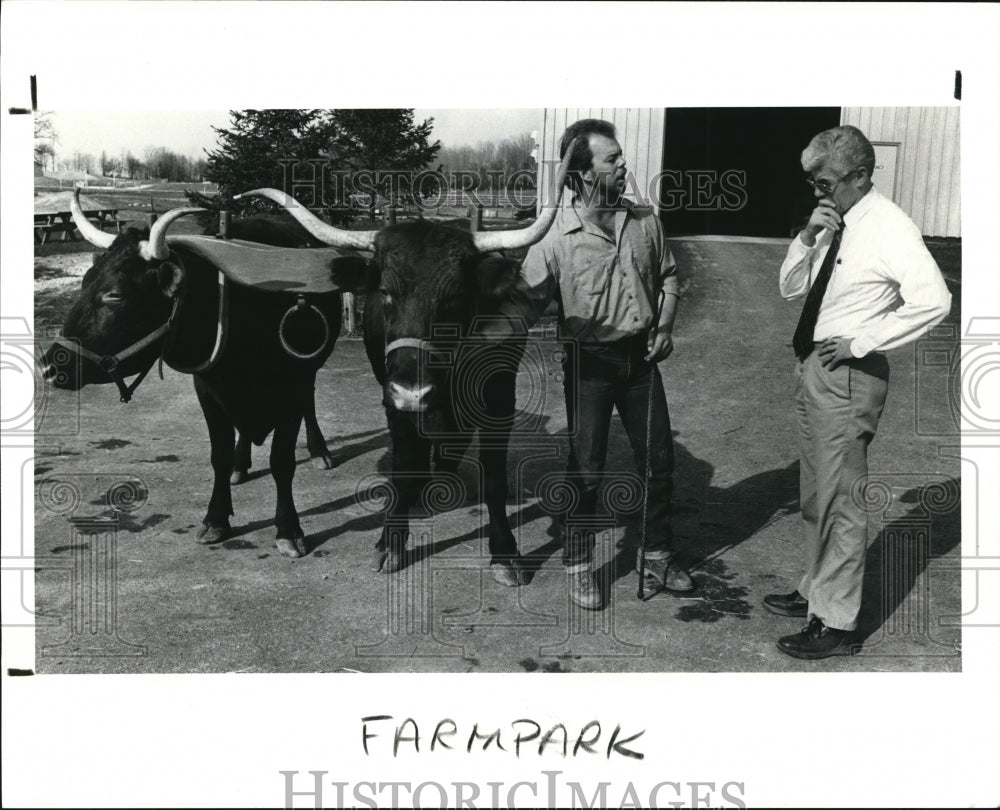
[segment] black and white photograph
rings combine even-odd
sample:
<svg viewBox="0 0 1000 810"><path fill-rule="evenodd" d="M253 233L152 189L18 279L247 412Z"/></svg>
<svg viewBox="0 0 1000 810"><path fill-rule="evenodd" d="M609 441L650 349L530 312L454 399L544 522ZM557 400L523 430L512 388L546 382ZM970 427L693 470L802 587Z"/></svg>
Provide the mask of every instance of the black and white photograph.
<svg viewBox="0 0 1000 810"><path fill-rule="evenodd" d="M867 6L606 4L104 3L8 3L3 79L3 677L4 803L11 806L675 806L996 804L987 735L997 713L997 513L998 299L992 254L998 163L997 9ZM14 31L50 38L44 53L17 42ZM722 26L709 58L709 19ZM890 38L910 27L912 48Z"/></svg>

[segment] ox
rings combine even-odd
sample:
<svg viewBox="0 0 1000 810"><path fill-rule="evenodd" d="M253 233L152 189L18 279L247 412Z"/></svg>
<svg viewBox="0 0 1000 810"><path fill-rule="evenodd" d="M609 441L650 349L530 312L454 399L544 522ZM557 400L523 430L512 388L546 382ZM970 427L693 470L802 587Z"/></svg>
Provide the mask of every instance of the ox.
<svg viewBox="0 0 1000 810"><path fill-rule="evenodd" d="M519 265L496 252L528 246L542 239L555 218L558 203L549 203L534 224L521 230L471 233L453 226L421 219L367 232L343 231L319 220L292 198L276 189L260 189L244 194L266 197L280 204L318 239L337 248L374 249L374 257L362 279L354 265L334 268L334 279L345 288L358 287L366 293L364 316L365 345L375 376L381 385L392 445L392 495L376 550L372 568L390 573L404 567L410 508L415 504L433 463L434 473L453 474L463 451L477 431L484 478L483 496L489 515L488 539L491 572L498 583L515 588L527 580L506 511L508 446L515 413L515 381L524 345L524 337L501 340L475 335L475 325L488 322L498 303L511 293L519 278ZM557 187L563 189L566 164L561 167Z"/></svg>
<svg viewBox="0 0 1000 810"><path fill-rule="evenodd" d="M66 318L61 335L42 358L44 379L57 387L76 389L91 383L117 382L125 402L158 358L179 371L191 373L210 436L214 486L198 541L206 544L224 541L231 533L229 518L233 513L230 480L234 464L234 429L259 446L273 430L269 464L276 487L276 549L285 556L300 557L307 551L292 495L296 442L303 415L312 401L316 371L330 355L340 330L341 296L329 281L331 263L365 266L363 259L342 250L282 250L238 241L226 242L205 237L167 237L167 229L178 217L204 209L183 207L163 214L147 233L130 229L118 237L101 232L85 218L75 198L72 209L77 228L88 241L107 249L84 276L80 294ZM253 285L254 268L282 258L296 265L311 264L313 276L324 275L322 283L293 281L309 298L286 291L289 284ZM226 273L242 273L242 283L231 283L217 257L222 250L230 264L234 258L258 262L249 269L225 265ZM140 375L127 387L125 376Z"/></svg>
<svg viewBox="0 0 1000 810"><path fill-rule="evenodd" d="M256 214L245 218L230 221L226 228L226 235L231 238L280 247L299 248L321 247L321 243L293 218L284 212ZM303 423L306 435L306 445L314 467L318 469L332 469L334 462L316 418L315 397L311 394L303 404ZM230 482L236 485L246 482L251 464L251 440L242 433L238 433ZM217 216L204 232L209 235L221 232Z"/></svg>

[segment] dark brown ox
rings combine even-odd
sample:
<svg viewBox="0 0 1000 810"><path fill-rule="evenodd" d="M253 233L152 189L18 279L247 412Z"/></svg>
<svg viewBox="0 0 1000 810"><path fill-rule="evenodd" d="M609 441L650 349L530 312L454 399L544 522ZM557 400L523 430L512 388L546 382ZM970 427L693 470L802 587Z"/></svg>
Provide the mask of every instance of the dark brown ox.
<svg viewBox="0 0 1000 810"><path fill-rule="evenodd" d="M231 533L229 518L233 513L230 478L234 462L234 429L259 446L273 432L269 461L277 492L275 516L277 550L285 556L298 557L307 552L292 494L296 442L304 411L312 400L316 371L330 355L340 328L341 300L336 290L310 296L309 302L316 310L286 319L290 309L297 306L297 295L226 283L229 295L224 298L220 268L191 246L202 237L167 237L167 230L178 217L203 209L180 208L162 215L148 232L129 230L117 237L102 232L88 221L74 199L73 213L77 228L90 242L107 249L85 274L80 292L63 325L62 336L42 357L44 379L59 388L77 389L87 384L117 382L126 402L140 379L160 357L177 370L191 373L210 436L214 486L198 540L202 543L223 542ZM317 259L365 266L361 259L349 253L325 248ZM300 348L299 357L290 356L278 335L284 318L284 344ZM140 375L129 387L124 385L125 377Z"/></svg>
<svg viewBox="0 0 1000 810"><path fill-rule="evenodd" d="M405 566L410 513L433 469L438 483L454 480L454 471L474 435L478 434L484 484L483 498L489 513L488 541L493 576L501 585L516 586L525 583L525 573L506 511L508 445L515 414L515 380L525 345L523 336L500 339L476 334L478 326L491 321L497 304L508 296L518 280L518 264L497 252L525 247L542 239L555 218L558 202L550 202L533 225L521 230L472 233L454 226L419 219L368 232L344 231L324 223L290 197L272 188L247 193L278 201L316 237L331 246L374 251L374 257L360 286L366 294L364 316L365 346L377 380L383 387L383 400L392 442L391 492L384 526L376 546L373 568L391 573ZM343 287L359 285L356 267L335 269L335 277ZM566 166L561 169L556 188L563 189Z"/></svg>
<svg viewBox="0 0 1000 810"><path fill-rule="evenodd" d="M280 247L301 248L319 247L323 245L295 220L283 211L262 213L227 222L227 237ZM315 468L326 470L334 468L334 461L316 417L315 398L313 394L303 404L303 425L306 435L306 446ZM238 485L247 481L252 462L251 450L252 442L246 435L238 433L235 449L231 483ZM204 232L207 236L220 233L220 216L214 216Z"/></svg>

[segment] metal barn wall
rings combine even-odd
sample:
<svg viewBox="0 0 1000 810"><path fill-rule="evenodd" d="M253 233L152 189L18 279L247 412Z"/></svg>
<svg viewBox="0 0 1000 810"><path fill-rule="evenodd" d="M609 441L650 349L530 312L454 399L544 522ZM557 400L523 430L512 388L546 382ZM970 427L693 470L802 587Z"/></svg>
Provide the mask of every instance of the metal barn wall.
<svg viewBox="0 0 1000 810"><path fill-rule="evenodd" d="M595 118L609 121L615 125L628 167L644 197L648 197L651 179L661 171L663 163L665 108L545 108L539 135L540 188L546 189L559 158L559 140L568 125L580 119ZM626 193L630 197L635 198L634 193Z"/></svg>
<svg viewBox="0 0 1000 810"><path fill-rule="evenodd" d="M960 135L958 107L843 107L841 123L857 126L872 142L899 142L897 189L895 201L914 221L925 236L961 236L960 217Z"/></svg>

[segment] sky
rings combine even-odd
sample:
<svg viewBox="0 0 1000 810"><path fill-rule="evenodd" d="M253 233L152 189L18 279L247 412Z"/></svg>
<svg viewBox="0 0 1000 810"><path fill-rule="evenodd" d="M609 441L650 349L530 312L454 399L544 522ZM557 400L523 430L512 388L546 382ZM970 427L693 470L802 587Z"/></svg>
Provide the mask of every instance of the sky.
<svg viewBox="0 0 1000 810"><path fill-rule="evenodd" d="M68 157L77 151L98 156L104 150L110 155L118 155L127 150L142 160L146 148L162 146L178 154L196 158L204 155L202 150L216 147L216 136L212 126L226 128L229 123L228 110L157 110L87 111L53 111L52 119L58 138L55 146L58 160ZM415 115L417 122L434 117L433 139L439 139L444 146L453 147L517 135L540 128L542 109L429 109L416 108Z"/></svg>

